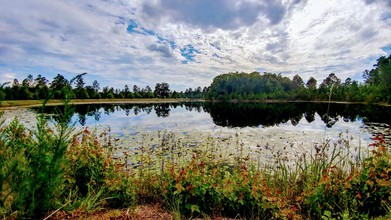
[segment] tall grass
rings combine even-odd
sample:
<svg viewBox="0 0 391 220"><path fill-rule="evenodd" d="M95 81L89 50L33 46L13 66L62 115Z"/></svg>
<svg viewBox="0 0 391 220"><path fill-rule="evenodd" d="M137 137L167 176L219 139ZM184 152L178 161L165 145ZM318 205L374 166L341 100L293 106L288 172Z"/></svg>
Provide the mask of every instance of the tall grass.
<svg viewBox="0 0 391 220"><path fill-rule="evenodd" d="M36 130L31 130L22 125L16 118L6 126L2 120L0 130L0 217L42 217L52 210L60 208L69 209L76 209L80 208L88 210L92 207L103 205L102 198L111 198L110 202L104 202L113 206L129 205L133 199L133 194L128 189L128 177L126 173L120 172L103 148L99 145L87 131L77 133L69 123L70 116L74 113L69 111L70 107L65 100L65 112L58 112L59 120L51 125L43 114L38 115ZM96 204L98 200L98 205L85 205L91 202Z"/></svg>
<svg viewBox="0 0 391 220"><path fill-rule="evenodd" d="M155 146L154 150L146 151L144 147L140 148L136 154L128 156L133 162L139 160L141 165L131 169L141 186L135 188L143 189L141 194L137 193L140 197L154 195L155 201L160 199L175 214L191 217L222 214L227 216L254 219L286 218L290 219L311 218L317 219L326 218L330 214L332 218L348 217L354 219L360 219L366 216L386 215L389 211L391 184L389 180L391 157L385 149L386 145L382 136L376 138L370 152L354 152L349 141L351 137L341 135L339 140L333 142L329 140L321 145L315 146L313 153L304 152L296 158L290 158L297 161L293 167L289 165L290 161L281 158L279 154L275 153L275 162L269 166L259 166L261 158L257 152L250 154L243 149L239 136L234 137L226 143L212 137L200 142L197 146L189 146L183 139L170 135L165 135L160 146ZM226 152L226 148L233 143L236 147L234 154ZM361 176L368 169L378 174ZM367 155L364 160L359 160L357 155ZM377 175L384 179L370 179ZM368 187L373 190L368 194ZM144 142L145 146L152 143ZM374 170L374 166L380 168Z"/></svg>

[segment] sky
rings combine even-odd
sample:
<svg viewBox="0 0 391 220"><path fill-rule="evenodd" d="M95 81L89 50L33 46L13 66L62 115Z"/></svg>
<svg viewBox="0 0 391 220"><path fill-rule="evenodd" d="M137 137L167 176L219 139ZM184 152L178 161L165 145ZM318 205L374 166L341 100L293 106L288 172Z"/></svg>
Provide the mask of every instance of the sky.
<svg viewBox="0 0 391 220"><path fill-rule="evenodd" d="M305 82L311 77L317 79L319 83L332 72L344 81L348 77L362 82L362 72L366 69L372 69L378 57L391 55L391 0L134 0L2 0L0 10L0 84L17 78L20 82L30 74L36 77L39 73L51 81L58 73L70 79L78 74L86 72L85 80L88 85L95 79L103 86L107 86L121 89L126 85L151 86L153 89L156 83L167 82L172 90L184 90L190 87L209 86L215 76L230 72L262 72L279 73L292 79L295 74L299 74Z"/></svg>

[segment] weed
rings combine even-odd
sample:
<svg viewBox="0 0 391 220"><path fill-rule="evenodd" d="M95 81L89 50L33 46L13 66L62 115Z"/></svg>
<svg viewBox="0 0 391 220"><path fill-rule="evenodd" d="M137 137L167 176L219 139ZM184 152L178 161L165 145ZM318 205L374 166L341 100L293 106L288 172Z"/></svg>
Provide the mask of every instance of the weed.
<svg viewBox="0 0 391 220"><path fill-rule="evenodd" d="M71 129L66 125L60 124L58 132L53 131L48 124L46 119L41 115L38 118L37 127L35 131L30 131L20 124L16 118L7 126L1 128L1 149L6 157L2 159L2 176L6 177L2 182L3 191L1 200L3 204L8 204L4 212L11 212L16 209L22 216L40 216L47 211L54 208L53 204L61 193L61 186L63 181L65 154L69 141L68 136Z"/></svg>
<svg viewBox="0 0 391 220"><path fill-rule="evenodd" d="M62 207L66 209L76 208L75 204L79 203L78 209L90 210L98 206L120 207L133 205L135 196L130 175L124 173L98 143L96 139L87 129L80 133L75 133L72 127L69 123L72 112L65 99L64 112L58 112L59 116L54 124L49 123L42 113L38 117L38 122L35 130L30 130L24 127L16 118L8 125L1 124L0 133L0 216L29 217L41 217L50 211Z"/></svg>
<svg viewBox="0 0 391 220"><path fill-rule="evenodd" d="M276 152L268 146L249 153L243 146L239 135L221 138L210 137L203 141L196 139L186 140L166 131L158 133L158 139L153 139L145 133L137 146L132 146L132 152L123 152L124 158L113 159L112 155L115 145L109 133L98 135L91 132L88 128L76 133L69 124L71 107L67 108L52 125L41 115L35 130L28 130L16 118L8 125L0 124L0 217L41 217L50 212L54 213L61 209L70 212L90 213L105 208L131 207L137 204L150 203L162 203L173 215L175 219L198 217L219 216L252 219L300 219L304 218L325 219L358 219L390 216L391 202L391 158L382 135L378 135L371 146L373 150L364 157L362 152L354 152L347 136L342 135L334 142L328 140L323 144L314 146L313 152L306 152L292 159L297 161L294 165L282 157L281 152ZM261 149L274 156L273 160L263 160ZM101 144L99 138L108 141Z"/></svg>

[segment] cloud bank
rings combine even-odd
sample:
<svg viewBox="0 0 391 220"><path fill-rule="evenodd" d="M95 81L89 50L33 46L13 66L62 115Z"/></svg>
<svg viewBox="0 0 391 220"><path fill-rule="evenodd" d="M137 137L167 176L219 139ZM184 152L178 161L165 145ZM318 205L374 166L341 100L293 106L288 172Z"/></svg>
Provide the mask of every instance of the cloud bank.
<svg viewBox="0 0 391 220"><path fill-rule="evenodd" d="M153 86L158 82L168 82L173 89L182 90L192 87L209 85L215 76L231 71L254 71L280 73L289 77L299 73L305 81L312 76L320 81L332 72L342 79L349 78L361 80L362 70L369 69L379 56L391 54L391 3L386 0L375 1L371 0L331 0L327 1L313 0L196 0L192 1L170 0L133 0L87 1L14 0L3 2L0 11L0 81L5 82L14 78L23 79L29 74L37 75L41 74L51 78L59 73L69 78L83 72L88 72L87 83L97 79L101 84L121 88L125 85Z"/></svg>

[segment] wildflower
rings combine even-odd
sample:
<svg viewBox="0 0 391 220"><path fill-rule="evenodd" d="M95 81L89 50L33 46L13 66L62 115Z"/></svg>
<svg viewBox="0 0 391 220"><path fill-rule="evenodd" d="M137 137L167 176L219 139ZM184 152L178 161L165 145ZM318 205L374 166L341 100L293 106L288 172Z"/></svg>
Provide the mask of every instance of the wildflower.
<svg viewBox="0 0 391 220"><path fill-rule="evenodd" d="M191 184L185 188L187 189L185 190L189 191L192 196L194 195L194 190L192 189L196 188Z"/></svg>
<svg viewBox="0 0 391 220"><path fill-rule="evenodd" d="M361 199L362 198L360 192L358 190L356 197L356 198Z"/></svg>

